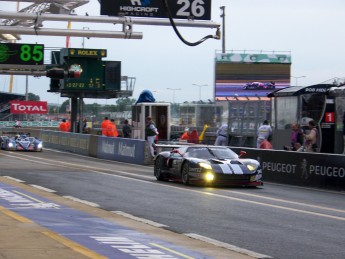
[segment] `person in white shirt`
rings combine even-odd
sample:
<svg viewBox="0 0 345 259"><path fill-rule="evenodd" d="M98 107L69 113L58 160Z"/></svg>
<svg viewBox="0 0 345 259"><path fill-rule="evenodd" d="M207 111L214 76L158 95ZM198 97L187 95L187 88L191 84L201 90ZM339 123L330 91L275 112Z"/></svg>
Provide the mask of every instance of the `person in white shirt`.
<svg viewBox="0 0 345 259"><path fill-rule="evenodd" d="M258 128L257 135L257 148L260 148L260 145L263 140L268 140L269 138L272 134L272 129L267 120L265 120L262 125Z"/></svg>
<svg viewBox="0 0 345 259"><path fill-rule="evenodd" d="M150 152L153 159L155 157L154 150L154 144L156 137L159 133L155 125L150 116L147 116L146 119L146 125L145 132L146 138L149 144L150 150Z"/></svg>
<svg viewBox="0 0 345 259"><path fill-rule="evenodd" d="M216 140L214 145L219 146L227 146L228 142L227 144L228 127L228 125L226 124L224 124L217 130L216 135Z"/></svg>

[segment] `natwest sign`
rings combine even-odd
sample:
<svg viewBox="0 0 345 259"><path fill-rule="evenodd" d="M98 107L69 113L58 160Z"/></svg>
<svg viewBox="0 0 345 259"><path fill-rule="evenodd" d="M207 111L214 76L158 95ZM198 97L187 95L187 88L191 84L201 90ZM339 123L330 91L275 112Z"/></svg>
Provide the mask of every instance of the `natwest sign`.
<svg viewBox="0 0 345 259"><path fill-rule="evenodd" d="M10 110L11 114L47 114L48 112L48 107L47 102L37 101L11 101L10 104Z"/></svg>

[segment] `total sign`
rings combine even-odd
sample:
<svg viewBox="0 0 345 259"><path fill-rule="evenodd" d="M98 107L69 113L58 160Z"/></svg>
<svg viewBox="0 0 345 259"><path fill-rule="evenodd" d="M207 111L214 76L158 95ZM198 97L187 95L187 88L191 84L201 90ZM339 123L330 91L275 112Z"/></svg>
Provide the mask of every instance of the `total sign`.
<svg viewBox="0 0 345 259"><path fill-rule="evenodd" d="M47 114L48 112L48 106L47 102L39 101L11 101L10 104L10 110L11 114Z"/></svg>

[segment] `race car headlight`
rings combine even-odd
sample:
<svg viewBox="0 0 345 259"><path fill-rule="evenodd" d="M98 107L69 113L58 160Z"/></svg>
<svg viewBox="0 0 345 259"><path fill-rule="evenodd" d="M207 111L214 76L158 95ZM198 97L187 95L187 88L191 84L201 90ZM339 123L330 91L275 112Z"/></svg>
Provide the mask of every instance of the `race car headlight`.
<svg viewBox="0 0 345 259"><path fill-rule="evenodd" d="M257 169L257 165L253 164L246 164L247 168L251 171L255 171Z"/></svg>
<svg viewBox="0 0 345 259"><path fill-rule="evenodd" d="M13 143L8 143L8 147L11 148L13 147Z"/></svg>
<svg viewBox="0 0 345 259"><path fill-rule="evenodd" d="M210 173L206 173L204 177L206 181L208 181L209 182L214 180L214 174Z"/></svg>
<svg viewBox="0 0 345 259"><path fill-rule="evenodd" d="M38 150L39 149L43 148L42 142L41 144L40 142L37 146Z"/></svg>
<svg viewBox="0 0 345 259"><path fill-rule="evenodd" d="M205 169L212 169L211 165L207 163L203 162L201 162L200 161L199 166Z"/></svg>

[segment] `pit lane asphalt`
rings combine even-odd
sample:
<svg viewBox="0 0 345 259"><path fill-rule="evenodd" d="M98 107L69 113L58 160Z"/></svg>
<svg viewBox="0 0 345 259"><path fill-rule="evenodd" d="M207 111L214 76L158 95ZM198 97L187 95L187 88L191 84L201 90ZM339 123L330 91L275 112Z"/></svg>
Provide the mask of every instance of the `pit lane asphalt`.
<svg viewBox="0 0 345 259"><path fill-rule="evenodd" d="M141 254L171 258L225 258L244 259L253 257L179 234L140 222L103 210L64 198L19 182L1 175L0 180L0 220L1 224L0 231L0 258L54 258L137 258Z"/></svg>

